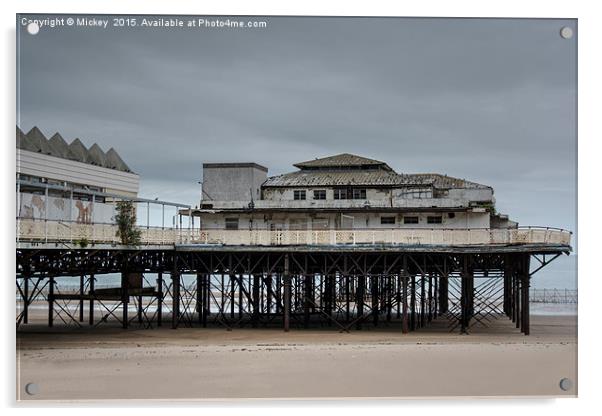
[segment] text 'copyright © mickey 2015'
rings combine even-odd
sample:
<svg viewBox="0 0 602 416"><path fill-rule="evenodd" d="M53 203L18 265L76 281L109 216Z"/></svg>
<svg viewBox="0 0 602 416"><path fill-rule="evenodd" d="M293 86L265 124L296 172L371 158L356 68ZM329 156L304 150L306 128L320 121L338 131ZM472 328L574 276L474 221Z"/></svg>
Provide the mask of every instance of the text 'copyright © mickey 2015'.
<svg viewBox="0 0 602 416"><path fill-rule="evenodd" d="M166 28L171 29L262 29L269 27L266 20L247 18L198 17L194 16L186 17L153 17L101 16L56 16L39 18L21 17L19 21L21 26L27 27L28 31L33 34L40 30L64 27L93 28L105 29L112 28L131 28L154 29ZM36 32L32 33L32 28Z"/></svg>

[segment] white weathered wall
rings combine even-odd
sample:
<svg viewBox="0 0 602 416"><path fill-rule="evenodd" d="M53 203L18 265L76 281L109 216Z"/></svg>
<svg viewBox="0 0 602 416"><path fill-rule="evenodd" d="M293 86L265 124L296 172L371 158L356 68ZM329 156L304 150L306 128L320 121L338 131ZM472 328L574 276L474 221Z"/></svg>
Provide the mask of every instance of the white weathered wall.
<svg viewBox="0 0 602 416"><path fill-rule="evenodd" d="M62 181L94 186L105 189L106 192L129 196L136 196L138 193L140 178L136 173L124 172L114 169L109 169L84 163L20 149L17 149L17 173Z"/></svg>
<svg viewBox="0 0 602 416"><path fill-rule="evenodd" d="M488 212L455 212L454 218L449 218L448 213L426 212L418 213L352 213L346 214L346 219L342 221L340 213L321 213L311 214L295 213L251 214L203 213L201 217L202 228L215 228L220 229L225 228L225 217L239 217L239 229L249 229L252 221L252 229L269 229L270 224L283 229L290 229L291 219L297 220L297 225L305 223L305 229L319 228L327 222L327 229L349 228L351 223L350 217L352 217L353 228L359 229L364 228L449 228L457 229L474 228L490 228L489 220L490 216ZM442 215L442 224L427 224L427 217L433 215ZM403 224L403 215L419 217L419 224ZM381 216L396 216L396 225L381 224Z"/></svg>
<svg viewBox="0 0 602 416"><path fill-rule="evenodd" d="M128 196L136 196L139 190L139 175L132 173L111 169L43 154L20 149L17 149L17 162L16 160L17 173L63 181L94 186L102 188L107 192Z"/></svg>
<svg viewBox="0 0 602 416"><path fill-rule="evenodd" d="M486 188L484 189L450 189L448 193L448 198L456 200L473 201L493 201L493 190L490 188Z"/></svg>
<svg viewBox="0 0 602 416"><path fill-rule="evenodd" d="M215 201L243 201L241 206L247 205L251 200L251 189L253 193L253 200L259 200L261 196L261 185L267 178L267 172L263 170L253 167L224 167L204 166L202 186L203 192L201 196L202 203L212 203Z"/></svg>

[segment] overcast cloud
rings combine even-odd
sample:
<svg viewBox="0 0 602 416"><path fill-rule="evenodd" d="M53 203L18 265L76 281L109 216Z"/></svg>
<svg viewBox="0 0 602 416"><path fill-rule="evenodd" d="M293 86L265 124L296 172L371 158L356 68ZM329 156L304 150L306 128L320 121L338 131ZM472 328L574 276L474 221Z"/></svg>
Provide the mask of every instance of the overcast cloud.
<svg viewBox="0 0 602 416"><path fill-rule="evenodd" d="M26 132L35 124L49 137L57 131L68 141L78 136L88 147L95 141L105 150L114 146L132 169L141 175L141 196L198 205L202 162L251 161L268 166L270 175L291 171L295 162L343 152L355 153L385 161L402 173L439 172L494 186L498 210L525 225L548 225L576 230L576 37L566 40L558 34L562 26L577 27L574 20L339 18L252 18L268 22L265 29L242 29L44 28L33 37L20 26L19 69L20 92L19 125ZM567 258L541 278L549 286L559 286L575 265Z"/></svg>

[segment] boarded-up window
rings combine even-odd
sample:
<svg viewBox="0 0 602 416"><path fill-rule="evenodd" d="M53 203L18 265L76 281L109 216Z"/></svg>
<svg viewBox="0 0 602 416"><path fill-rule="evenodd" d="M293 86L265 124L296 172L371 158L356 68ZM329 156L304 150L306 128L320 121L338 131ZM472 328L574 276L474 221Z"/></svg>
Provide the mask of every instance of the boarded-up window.
<svg viewBox="0 0 602 416"><path fill-rule="evenodd" d="M329 220L326 218L320 219L322 218L314 218L312 221L312 229L315 230L320 230L329 229Z"/></svg>
<svg viewBox="0 0 602 416"><path fill-rule="evenodd" d="M235 217L231 218L225 218L225 226L226 230L238 230L239 226L239 222L238 218L233 218Z"/></svg>
<svg viewBox="0 0 602 416"><path fill-rule="evenodd" d="M313 193L313 199L316 200L326 200L326 190L314 190Z"/></svg>
<svg viewBox="0 0 602 416"><path fill-rule="evenodd" d="M441 224L442 222L442 216L427 216L427 223L430 224Z"/></svg>
<svg viewBox="0 0 602 416"><path fill-rule="evenodd" d="M307 223L306 219L290 219L289 222L289 229L292 230L306 230L307 228Z"/></svg>

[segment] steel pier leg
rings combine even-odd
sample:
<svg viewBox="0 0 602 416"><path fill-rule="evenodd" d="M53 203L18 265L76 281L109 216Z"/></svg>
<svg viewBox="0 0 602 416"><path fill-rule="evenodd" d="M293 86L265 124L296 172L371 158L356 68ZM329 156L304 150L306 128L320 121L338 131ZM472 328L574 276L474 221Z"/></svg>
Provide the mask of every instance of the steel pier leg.
<svg viewBox="0 0 602 416"><path fill-rule="evenodd" d="M163 291L163 277L162 272L158 272L157 283L157 303L158 301L157 310L157 326L162 326L162 316L163 296L164 298Z"/></svg>
<svg viewBox="0 0 602 416"><path fill-rule="evenodd" d="M174 271L172 274L172 329L177 329L179 323L180 311L180 275L178 271Z"/></svg>
<svg viewBox="0 0 602 416"><path fill-rule="evenodd" d="M283 316L284 324L284 331L288 332L290 328L290 321L291 299L291 279L289 269L289 255L285 253L284 264L284 272L283 276L284 284L284 318Z"/></svg>
<svg viewBox="0 0 602 416"><path fill-rule="evenodd" d="M23 323L26 324L28 323L28 319L29 299L29 278L26 276L24 276L23 291L23 301L24 305L23 308Z"/></svg>
<svg viewBox="0 0 602 416"><path fill-rule="evenodd" d="M49 279L50 283L49 282L48 301L49 305L48 312L48 326L51 327L53 326L54 314L54 291L55 281L54 277L50 277Z"/></svg>
<svg viewBox="0 0 602 416"><path fill-rule="evenodd" d="M89 292L90 296L89 305L89 325L94 325L94 307L95 285L95 278L94 274L90 274L89 281Z"/></svg>
<svg viewBox="0 0 602 416"><path fill-rule="evenodd" d="M80 276L80 285L79 290L80 288L79 296L80 294L79 305L79 322L83 322L84 320L84 298L83 300L84 292L84 281L85 277L82 273Z"/></svg>
<svg viewBox="0 0 602 416"><path fill-rule="evenodd" d="M409 332L408 323L408 304L407 300L408 280L408 276L406 270L404 269L401 275L402 277L402 292L401 299L403 307L402 308L402 333L406 334Z"/></svg>

